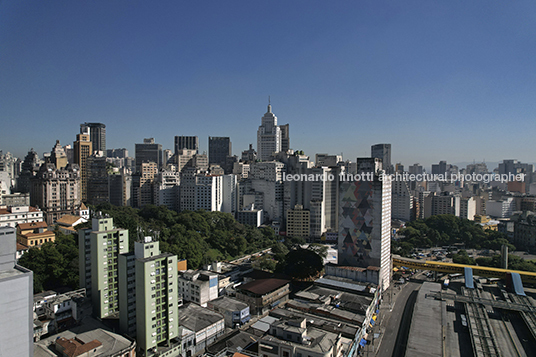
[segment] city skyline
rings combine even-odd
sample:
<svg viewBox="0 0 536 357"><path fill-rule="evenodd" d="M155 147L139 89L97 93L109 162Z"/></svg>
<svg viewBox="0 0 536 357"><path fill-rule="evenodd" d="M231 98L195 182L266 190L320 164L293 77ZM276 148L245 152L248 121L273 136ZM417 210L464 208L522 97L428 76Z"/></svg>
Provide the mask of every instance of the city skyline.
<svg viewBox="0 0 536 357"><path fill-rule="evenodd" d="M199 136L201 151L208 151L208 136L229 136L236 156L252 142L256 148L256 133L270 96L274 113L281 123L290 123L291 147L313 157L315 153L341 154L348 160L370 156L370 145L392 143L392 163L402 162L406 167L417 162L426 167L443 159L450 163L481 161L494 162L510 159L533 163L534 153L515 144L529 141L536 130L534 118L534 68L536 28L531 16L536 5L527 1L510 4L483 1L435 3L425 1L387 2L344 2L333 4L318 2L274 2L269 5L240 2L235 7L217 2L193 3L162 2L133 4L129 1L55 4L51 3L7 1L0 4L0 116L4 127L0 134L1 149L22 159L32 147L41 155L51 149L56 141L72 145L82 122L98 122L106 124L107 148L127 148L133 156L134 144L152 136L165 149L173 149L173 136Z"/></svg>

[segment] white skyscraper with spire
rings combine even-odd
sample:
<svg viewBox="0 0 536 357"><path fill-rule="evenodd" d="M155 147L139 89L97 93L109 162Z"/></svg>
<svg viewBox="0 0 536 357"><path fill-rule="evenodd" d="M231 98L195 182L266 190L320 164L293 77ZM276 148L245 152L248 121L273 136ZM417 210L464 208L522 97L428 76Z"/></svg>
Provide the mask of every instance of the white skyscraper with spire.
<svg viewBox="0 0 536 357"><path fill-rule="evenodd" d="M277 123L277 117L272 112L271 104L269 103L267 111L262 118L262 121L257 133L257 157L262 161L268 161L273 153L281 152L282 144L281 130Z"/></svg>

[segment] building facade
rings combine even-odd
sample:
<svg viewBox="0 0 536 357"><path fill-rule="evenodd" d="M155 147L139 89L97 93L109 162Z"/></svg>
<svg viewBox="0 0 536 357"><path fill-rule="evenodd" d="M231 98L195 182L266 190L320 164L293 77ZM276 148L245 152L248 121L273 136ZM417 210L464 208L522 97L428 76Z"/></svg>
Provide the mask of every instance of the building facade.
<svg viewBox="0 0 536 357"><path fill-rule="evenodd" d="M146 237L143 241L135 243L135 249L133 253L124 254L119 257L120 290L120 326L125 333L136 337L141 356L154 356L166 353L166 356L178 356L181 350L178 342L179 332L177 273L177 256L167 253L162 253L159 248L159 242L154 240L150 237Z"/></svg>
<svg viewBox="0 0 536 357"><path fill-rule="evenodd" d="M381 160L374 158L357 158L357 173L369 174L373 180L341 181L339 195L340 199L339 214L338 265L366 268L371 267L377 267L380 271L378 285L385 289L389 288L391 272L391 254L390 250L391 236L391 181L379 179L383 173Z"/></svg>
<svg viewBox="0 0 536 357"><path fill-rule="evenodd" d="M232 156L232 149L231 142L229 137L209 137L208 141L209 153L208 157L209 159L209 165L215 164L221 166L222 168L226 166L226 160L228 156Z"/></svg>
<svg viewBox="0 0 536 357"><path fill-rule="evenodd" d="M145 138L142 144L135 144L135 172L138 173L140 172L142 163L146 163L151 162L156 163L158 170L162 167L162 144L156 144L154 138Z"/></svg>
<svg viewBox="0 0 536 357"><path fill-rule="evenodd" d="M273 114L271 105L268 105L268 109L262 118L262 122L257 131L257 158L263 161L269 161L272 154L280 152L282 147L281 136L281 130L277 123L277 117Z"/></svg>
<svg viewBox="0 0 536 357"><path fill-rule="evenodd" d="M106 145L106 125L101 123L87 123L87 122L80 125L80 133L83 134L88 133L90 137L90 140L92 144L93 151L102 151L105 155L107 154Z"/></svg>
<svg viewBox="0 0 536 357"><path fill-rule="evenodd" d="M16 252L16 236L15 229L11 227L0 227L0 292L0 313L2 317L2 322L0 325L0 356L33 356L33 272L16 264L15 254Z"/></svg>
<svg viewBox="0 0 536 357"><path fill-rule="evenodd" d="M39 207L43 210L45 219L48 224L53 224L57 219L66 214L77 214L81 204L81 184L80 169L78 165L69 165L64 169L57 170L54 164L43 164L37 174L31 180L31 187L30 198L31 205Z"/></svg>
<svg viewBox="0 0 536 357"><path fill-rule="evenodd" d="M128 252L129 246L129 239L128 230L118 228L114 227L113 218L100 216L92 219L92 228L79 230L79 271L80 287L85 288L92 301L94 315L100 319L117 316L119 310L118 263L119 255Z"/></svg>

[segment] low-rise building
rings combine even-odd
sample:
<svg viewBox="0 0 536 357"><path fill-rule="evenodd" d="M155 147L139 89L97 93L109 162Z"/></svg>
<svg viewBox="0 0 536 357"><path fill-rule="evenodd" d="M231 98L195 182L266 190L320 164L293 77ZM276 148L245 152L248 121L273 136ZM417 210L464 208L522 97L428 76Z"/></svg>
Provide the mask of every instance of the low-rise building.
<svg viewBox="0 0 536 357"><path fill-rule="evenodd" d="M283 279L269 278L267 279L260 279L247 283L236 288L236 298L250 306L250 313L261 315L270 310L278 305L287 301L289 297L290 289L290 281Z"/></svg>
<svg viewBox="0 0 536 357"><path fill-rule="evenodd" d="M192 344L185 343L183 339L183 355L190 356L202 351L219 337L224 334L225 328L224 317L220 314L192 303L187 304L179 310L179 315L180 325L183 329L182 331L185 336L190 335L189 331L193 332L195 336Z"/></svg>
<svg viewBox="0 0 536 357"><path fill-rule="evenodd" d="M74 227L80 224L86 223L88 221L87 220L79 216L72 215L68 214L70 215L65 215L58 219L56 222L60 231L65 234L77 234L77 230Z"/></svg>
<svg viewBox="0 0 536 357"><path fill-rule="evenodd" d="M17 226L17 242L28 247L38 247L47 242L55 242L55 235L53 231L49 231L46 222L40 221L42 222L22 223Z"/></svg>
<svg viewBox="0 0 536 357"><path fill-rule="evenodd" d="M218 275L207 271L200 271L188 270L179 275L178 279L179 295L181 295L184 301L194 302L202 306L207 307L207 302L217 298L219 294L218 291Z"/></svg>
<svg viewBox="0 0 536 357"><path fill-rule="evenodd" d="M83 325L46 338L35 343L33 357L55 357L60 356L65 357L92 356L96 357L100 356L113 357L136 357L136 341L104 329L99 327L95 328L93 326L98 324L92 320L89 322L85 321Z"/></svg>
<svg viewBox="0 0 536 357"><path fill-rule="evenodd" d="M22 223L43 222L43 212L39 208L28 206L9 206L5 208L0 208L0 226L6 226L15 227L19 224Z"/></svg>
<svg viewBox="0 0 536 357"><path fill-rule="evenodd" d="M338 356L342 343L341 335L334 333L307 326L307 320L303 318L295 320L287 320L281 319L271 324L268 334L259 339L258 350L259 355L270 357L281 356L298 357L302 356L321 357L325 357Z"/></svg>
<svg viewBox="0 0 536 357"><path fill-rule="evenodd" d="M250 315L249 306L245 303L235 299L228 297L223 296L216 299L208 302L207 307L223 315L225 320L225 324L227 327L234 328L242 325L246 323L250 320Z"/></svg>

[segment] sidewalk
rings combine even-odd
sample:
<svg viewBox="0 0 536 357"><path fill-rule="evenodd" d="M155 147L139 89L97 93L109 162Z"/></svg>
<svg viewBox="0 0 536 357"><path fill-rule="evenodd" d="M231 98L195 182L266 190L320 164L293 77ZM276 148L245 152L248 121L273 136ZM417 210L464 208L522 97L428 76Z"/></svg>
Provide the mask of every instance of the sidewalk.
<svg viewBox="0 0 536 357"><path fill-rule="evenodd" d="M403 287L407 284L407 282L401 286L392 286L384 292L377 319L369 334L369 338L366 339L372 342L367 344L362 351L361 356L375 356L379 349L383 340L386 328L385 327L389 322L393 309L396 304L399 293Z"/></svg>

